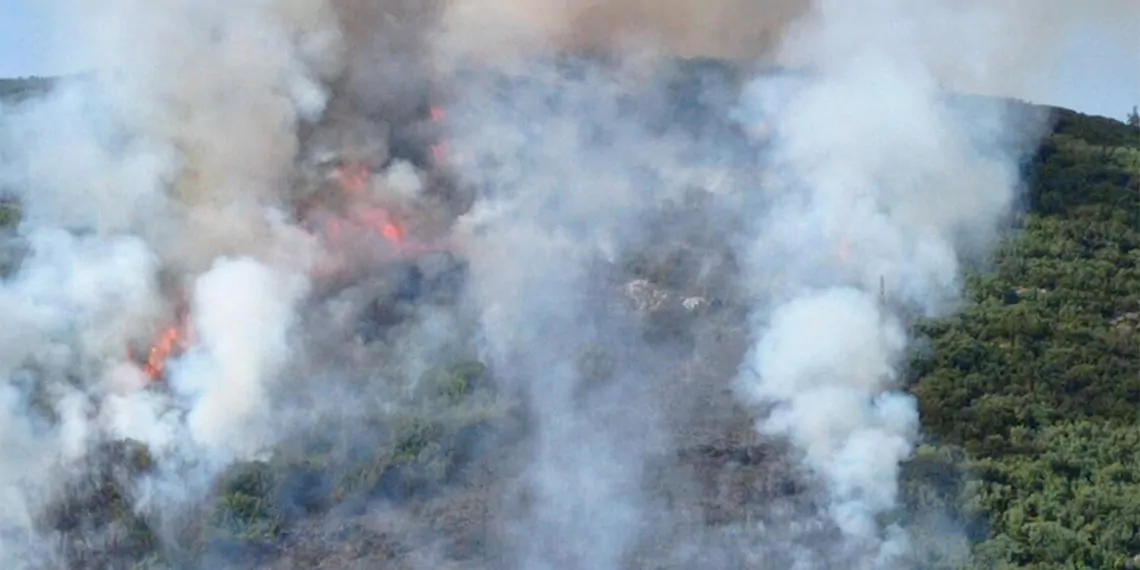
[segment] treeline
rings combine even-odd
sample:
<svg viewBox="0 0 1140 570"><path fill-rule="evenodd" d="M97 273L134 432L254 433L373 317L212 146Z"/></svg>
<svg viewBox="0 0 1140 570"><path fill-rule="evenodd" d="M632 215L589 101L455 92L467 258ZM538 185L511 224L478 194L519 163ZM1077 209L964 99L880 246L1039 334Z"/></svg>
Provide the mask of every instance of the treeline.
<svg viewBox="0 0 1140 570"><path fill-rule="evenodd" d="M21 78L0 78L0 104L6 104L15 103L47 94L58 79L57 78L32 76Z"/></svg>
<svg viewBox="0 0 1140 570"><path fill-rule="evenodd" d="M919 399L924 427L933 440L909 466L908 497L915 509L938 508L973 540L974 568L1101 569L1140 567L1140 150L1140 132L1119 121L1056 110L1054 128L1030 164L1029 211L1023 226L998 250L988 270L969 278L970 307L956 317L919 323L918 332L929 343L911 361L911 390Z"/></svg>

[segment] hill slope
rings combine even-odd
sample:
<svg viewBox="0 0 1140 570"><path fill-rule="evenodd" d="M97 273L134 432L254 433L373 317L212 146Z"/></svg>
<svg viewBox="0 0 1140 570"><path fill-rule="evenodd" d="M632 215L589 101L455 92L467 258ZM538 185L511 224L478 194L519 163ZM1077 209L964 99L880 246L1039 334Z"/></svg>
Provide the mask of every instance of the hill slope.
<svg viewBox="0 0 1140 570"><path fill-rule="evenodd" d="M920 330L929 337L928 352L912 361L912 389L919 399L926 432L947 448L925 448L917 460L956 464L966 471L951 503L967 505L960 519L972 521L977 568L1123 568L1140 550L1140 347L1140 131L1111 120L1056 109L1054 132L1043 142L1030 169L1030 211L1021 229L995 254L993 271L973 278L968 288L973 304L956 318L922 323ZM952 459L962 451L969 461ZM912 464L915 473L931 469Z"/></svg>
<svg viewBox="0 0 1140 570"><path fill-rule="evenodd" d="M1140 548L1140 132L1111 120L1054 109L1055 127L1029 165L1028 216L993 258L991 269L969 280L970 307L956 317L917 323L916 332L928 341L910 362L910 388L920 401L924 431L931 439L906 467L907 518L935 517L966 533L976 568L1127 568ZM331 442L317 442L268 462L238 465L217 487L216 500L187 525L184 545L160 548L149 520L130 511L124 500L122 472L107 473L77 488L72 501L59 506L45 523L72 539L72 566L85 568L130 563L179 567L190 560L210 566L215 556L250 567L417 567L430 563L421 536L430 536L444 567L495 567L493 506L509 489L517 442L508 436L519 427L510 402L499 400L482 364L463 360L431 371L404 408L415 411L370 426L368 449L339 449ZM698 491L655 487L662 500L685 501L687 532L729 545L731 525L754 524L778 508L795 508L807 493L778 445L757 441L747 416L726 397L693 391L691 401L706 414L709 426L659 462L659 471L689 470ZM105 449L107 459L137 475L148 470L146 451L126 444ZM936 547L945 533L915 536L932 569L957 567L962 560ZM43 80L0 82L0 97L24 98L47 87ZM652 544L630 567L683 568L684 562L654 563ZM359 505L377 500L393 506L384 517L361 517ZM91 553L91 535L115 537ZM0 209L0 223L12 224L17 210ZM665 318L655 324L676 334L677 322ZM477 461L469 451L476 441L482 450Z"/></svg>

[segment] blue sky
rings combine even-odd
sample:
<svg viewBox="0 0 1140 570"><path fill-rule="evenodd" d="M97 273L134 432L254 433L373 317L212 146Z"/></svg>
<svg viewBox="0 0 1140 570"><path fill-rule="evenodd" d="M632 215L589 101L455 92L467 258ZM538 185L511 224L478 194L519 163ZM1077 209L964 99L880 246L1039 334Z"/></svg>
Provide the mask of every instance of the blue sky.
<svg viewBox="0 0 1140 570"><path fill-rule="evenodd" d="M0 0L0 77L21 76L35 74L49 74L61 67L51 53L53 27L46 11L38 7L33 0Z"/></svg>
<svg viewBox="0 0 1140 570"><path fill-rule="evenodd" d="M1063 47L1064 56L1057 61L1051 70L1025 92L1014 95L1036 102L1064 106L1088 113L1099 114L1122 119L1134 105L1140 104L1140 38L1127 34L1113 37L1091 30ZM43 6L43 0L0 0L0 77L52 74L79 70L77 64L67 61L65 53L53 50L56 28Z"/></svg>

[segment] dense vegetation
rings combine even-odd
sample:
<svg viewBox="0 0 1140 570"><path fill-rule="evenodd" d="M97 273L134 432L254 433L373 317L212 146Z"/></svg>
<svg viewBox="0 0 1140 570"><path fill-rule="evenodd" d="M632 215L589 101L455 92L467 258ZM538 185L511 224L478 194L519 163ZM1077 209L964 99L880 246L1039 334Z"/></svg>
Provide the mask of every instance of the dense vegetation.
<svg viewBox="0 0 1140 570"><path fill-rule="evenodd" d="M1116 121L1055 109L1055 127L1028 165L1028 213L983 269L968 279L969 304L958 316L916 323L920 348L910 362L910 389L919 400L927 441L905 467L906 517L938 517L945 525L916 525L935 534L915 536L918 544L936 544L962 532L972 551L972 562L930 549L929 568L1140 569L1140 128ZM65 533L83 521L117 537L104 560L143 562L141 568L195 558L227 545L246 553L291 539L304 518L353 501L381 498L397 504L411 496L430 495L462 465L471 439L493 419L510 416L510 406L498 400L480 363L461 362L436 369L425 377L400 416L378 420L369 448L343 450L309 441L303 453L238 466L217 485L217 496L187 533L184 550L159 548L146 520L126 507L123 492L128 480L150 469L146 451L127 445L105 450L113 469L75 489L72 500L53 511L46 524ZM19 215L13 205L0 203L0 225L10 225ZM0 83L0 91L21 95L39 87ZM362 544L361 549L393 548L381 542Z"/></svg>
<svg viewBox="0 0 1140 570"><path fill-rule="evenodd" d="M48 93L55 80L51 78L37 77L27 77L29 78L8 79L0 78L0 103L15 103Z"/></svg>
<svg viewBox="0 0 1140 570"><path fill-rule="evenodd" d="M1140 130L1116 121L1057 110L1054 132L1041 146L1030 168L1029 212L1022 227L996 252L990 270L972 277L968 288L971 304L957 317L918 324L918 329L930 342L912 363L912 391L919 398L925 430L939 446L925 446L911 468L914 474L940 473L938 478L926 477L925 484L943 480L939 489L973 536L976 568L1135 568L1140 554ZM916 484L912 500L930 500L930 489Z"/></svg>

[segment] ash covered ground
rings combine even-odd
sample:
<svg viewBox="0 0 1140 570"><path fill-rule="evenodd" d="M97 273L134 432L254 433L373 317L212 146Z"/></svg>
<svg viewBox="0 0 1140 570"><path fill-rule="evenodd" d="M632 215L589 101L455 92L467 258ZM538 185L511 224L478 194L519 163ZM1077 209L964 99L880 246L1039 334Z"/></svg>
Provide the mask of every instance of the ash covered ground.
<svg viewBox="0 0 1140 570"><path fill-rule="evenodd" d="M961 265L985 252L1016 202L1019 160L1044 124L993 101L951 99L940 83L947 68L983 86L1004 69L952 65L958 35L1009 15L996 7L945 23L946 5L912 11L891 0L858 14L836 2L786 3L744 10L763 26L710 20L685 31L634 2L607 11L539 3L275 2L238 5L171 1L84 8L79 26L101 72L59 82L49 94L4 109L2 181L20 207L20 223L6 230L1 341L4 467L1 472L0 556L18 568L519 568L529 570L669 568L910 568L955 563L966 551L962 523L919 511L901 495L899 471L920 438L916 404L900 385L910 317L947 314L957 307ZM938 34L893 34L898 19ZM978 53L1002 53L1009 45L992 39ZM688 57L693 52L724 52L739 58ZM795 72L771 64L783 58L799 64Z"/></svg>

